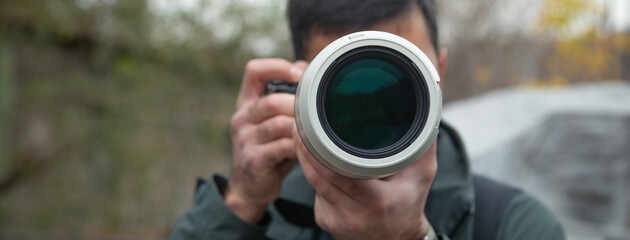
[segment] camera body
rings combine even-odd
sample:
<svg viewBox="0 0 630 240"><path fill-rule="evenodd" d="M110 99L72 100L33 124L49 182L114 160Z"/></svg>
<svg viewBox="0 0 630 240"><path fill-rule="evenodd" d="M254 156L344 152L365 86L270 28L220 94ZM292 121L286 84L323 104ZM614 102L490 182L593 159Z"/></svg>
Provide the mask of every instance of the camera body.
<svg viewBox="0 0 630 240"><path fill-rule="evenodd" d="M437 71L427 56L414 44L396 35L375 31L364 31L350 34L340 38L330 44L313 59L305 70L297 87L295 105L295 115L298 132L309 152L322 164L338 174L350 177L364 179L386 177L410 165L421 157L429 148L436 138L441 118L442 100L439 84L440 79Z"/></svg>

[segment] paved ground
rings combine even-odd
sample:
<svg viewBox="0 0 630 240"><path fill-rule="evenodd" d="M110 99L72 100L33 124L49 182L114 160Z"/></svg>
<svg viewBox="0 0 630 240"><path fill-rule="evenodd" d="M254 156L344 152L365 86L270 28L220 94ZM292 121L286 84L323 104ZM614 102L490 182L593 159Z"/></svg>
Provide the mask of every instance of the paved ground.
<svg viewBox="0 0 630 240"><path fill-rule="evenodd" d="M571 239L630 239L630 85L626 83L613 82L596 85L583 85L559 89L541 89L515 88L503 90L448 105L444 112L445 119L457 127L460 131L469 151L474 171L505 181L523 188L537 196L544 202L561 218Z"/></svg>

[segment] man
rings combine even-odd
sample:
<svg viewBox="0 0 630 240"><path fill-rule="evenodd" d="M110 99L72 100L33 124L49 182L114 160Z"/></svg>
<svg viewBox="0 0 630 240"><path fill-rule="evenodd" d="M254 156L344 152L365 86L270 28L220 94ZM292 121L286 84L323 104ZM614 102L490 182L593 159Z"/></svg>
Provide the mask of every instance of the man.
<svg viewBox="0 0 630 240"><path fill-rule="evenodd" d="M430 59L443 77L446 65L446 52L438 48L434 1L430 0L289 0L288 14L296 58L301 60L293 63L279 59L259 59L250 61L246 67L235 113L232 118L233 165L229 181L217 175L198 184L194 207L181 217L172 234L173 239L431 239L565 239L562 227L552 214L536 200L520 191L471 174L466 155L458 136L451 128L443 124L438 138L427 153L412 165L397 173L384 179L362 180L352 179L336 174L319 164L306 149L296 132L293 109L294 95L278 94L263 95L265 82L278 78L288 82L297 82L309 61L330 42L348 33L363 30L377 30L397 34L418 46Z"/></svg>

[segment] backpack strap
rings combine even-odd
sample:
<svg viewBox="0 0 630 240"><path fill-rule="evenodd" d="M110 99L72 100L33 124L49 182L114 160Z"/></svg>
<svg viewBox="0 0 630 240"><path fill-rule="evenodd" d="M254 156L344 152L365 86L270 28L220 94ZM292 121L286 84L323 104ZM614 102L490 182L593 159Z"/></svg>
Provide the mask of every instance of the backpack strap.
<svg viewBox="0 0 630 240"><path fill-rule="evenodd" d="M496 181L480 175L474 174L473 177L475 192L475 206L474 229L474 240L495 240L501 218L509 202L517 195L521 192L519 189L500 183Z"/></svg>

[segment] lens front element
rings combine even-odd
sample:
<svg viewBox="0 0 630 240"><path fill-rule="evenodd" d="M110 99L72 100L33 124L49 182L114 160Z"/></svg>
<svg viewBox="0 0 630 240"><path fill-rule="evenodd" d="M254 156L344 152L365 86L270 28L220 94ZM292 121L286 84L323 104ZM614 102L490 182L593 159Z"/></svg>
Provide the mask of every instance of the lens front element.
<svg viewBox="0 0 630 240"><path fill-rule="evenodd" d="M334 133L342 140L348 144L357 148L371 150L385 148L399 141L409 130L413 122L416 111L416 100L413 88L409 78L399 69L387 61L379 59L363 59L350 63L342 68L331 83L326 92L325 109L328 122Z"/></svg>
<svg viewBox="0 0 630 240"><path fill-rule="evenodd" d="M359 157L376 159L391 156L405 149L417 136L426 121L429 100L425 81L421 73L411 60L399 52L392 49L376 46L368 46L351 50L338 58L328 69L324 75L318 93L318 109L321 124L326 133L337 146L347 152Z"/></svg>

